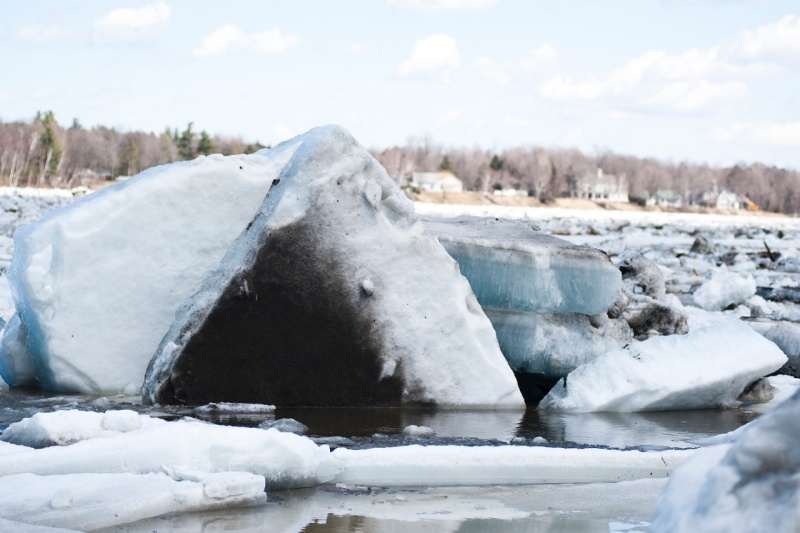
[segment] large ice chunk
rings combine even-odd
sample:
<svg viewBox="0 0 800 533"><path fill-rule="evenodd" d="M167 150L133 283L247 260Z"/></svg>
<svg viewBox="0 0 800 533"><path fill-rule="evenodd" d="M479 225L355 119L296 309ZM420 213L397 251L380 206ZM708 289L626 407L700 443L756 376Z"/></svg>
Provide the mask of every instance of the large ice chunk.
<svg viewBox="0 0 800 533"><path fill-rule="evenodd" d="M0 476L23 473L54 475L82 473L158 473L164 471L164 467L205 472L247 472L264 476L272 488L292 488L312 486L332 479L339 469L332 460L327 446L318 446L309 439L292 434L254 428L219 426L193 421L178 421L154 425L104 438L91 438L66 446L54 446L0 456Z"/></svg>
<svg viewBox="0 0 800 533"><path fill-rule="evenodd" d="M115 526L166 514L265 504L264 477L248 473L227 472L212 474L195 474L187 479L163 474L138 475L121 473L113 474L79 474L48 476L25 474L0 477L0 517L28 524L29 531L36 531L35 526L51 526L86 531Z"/></svg>
<svg viewBox="0 0 800 533"><path fill-rule="evenodd" d="M438 242L430 236L414 214L413 206L378 162L342 128L331 126L313 130L297 139L301 145L269 191L258 216L232 246L220 266L177 314L175 322L155 353L142 388L145 401L161 403L253 402L280 405L393 405L413 403L515 407L524 405L517 383L498 346L494 331L457 266Z"/></svg>
<svg viewBox="0 0 800 533"><path fill-rule="evenodd" d="M540 404L539 408L584 412L670 410L738 405L737 398L749 384L781 367L787 360L779 348L737 319L731 319L685 335L656 337L607 353L578 368L553 388Z"/></svg>
<svg viewBox="0 0 800 533"><path fill-rule="evenodd" d="M797 504L800 493L800 449L797 444L800 439L800 392L767 414L748 425L733 444L714 446L700 451L674 473L656 505L651 530L655 532L684 532L703 531L716 532L797 531L800 526L800 508Z"/></svg>
<svg viewBox="0 0 800 533"><path fill-rule="evenodd" d="M272 149L255 154L225 157L218 155L157 167L54 211L36 223L19 228L15 234L15 249L9 275L18 312L27 333L27 346L35 359L40 385L49 390L91 392L123 390L129 383L139 387L152 353L169 327L180 304L199 289L202 281L224 255L228 247L254 217L269 187L297 146L290 141Z"/></svg>
<svg viewBox="0 0 800 533"><path fill-rule="evenodd" d="M587 246L579 246L539 231L529 223L523 220L471 217L448 218L424 217L424 224L458 263L462 273L469 281L481 305L494 308L507 308L538 313L578 313L593 315L605 312L614 303L621 286L621 274L604 252Z"/></svg>

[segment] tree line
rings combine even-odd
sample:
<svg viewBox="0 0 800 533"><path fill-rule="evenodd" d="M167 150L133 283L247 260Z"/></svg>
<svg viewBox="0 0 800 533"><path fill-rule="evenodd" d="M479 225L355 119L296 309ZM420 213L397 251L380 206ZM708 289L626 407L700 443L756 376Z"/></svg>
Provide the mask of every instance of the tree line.
<svg viewBox="0 0 800 533"><path fill-rule="evenodd" d="M680 195L686 204L698 203L705 193L724 188L751 200L763 210L793 214L800 214L800 171L756 163L719 167L683 162L675 163L614 153L606 150L590 155L575 149L557 149L538 147L515 147L498 152L477 148L447 148L425 138L409 140L405 145L372 152L392 177L406 179L415 171L451 170L463 181L466 190L488 192L494 189L505 188L522 190L546 203L568 194L584 176L595 174L599 168L605 173L624 177L629 185L631 201L642 203L660 193L671 191Z"/></svg>
<svg viewBox="0 0 800 533"><path fill-rule="evenodd" d="M576 149L558 149L538 147L516 147L496 152L479 148L447 148L427 138L412 139L404 145L371 152L395 179L408 178L413 171L452 170L463 182L467 190L488 192L497 188L509 188L527 191L531 195L546 203L569 192L582 177L594 173L600 168L606 173L625 177L630 188L631 200L642 202L662 191L673 191L683 197L687 203L718 187L749 198L764 210L794 214L800 213L800 171L755 163L721 167L682 162L674 163L601 151L594 154L586 154ZM193 158L201 154L220 153L226 155L253 152L266 147L259 143L247 143L239 137L212 136L205 131L196 132L191 122L182 130L167 128L159 134L136 131L123 132L104 126L84 128L77 119L67 128L60 126L51 111L37 113L31 121L0 122L0 181L13 186L68 187L133 175L153 166Z"/></svg>
<svg viewBox="0 0 800 533"><path fill-rule="evenodd" d="M160 134L137 131L123 132L104 126L84 128L76 118L67 129L58 124L52 111L38 112L32 121L0 122L0 181L11 186L68 187L79 185L91 185L99 181L134 175L150 167L216 153L227 155L253 152L266 147L259 143L246 143L239 137L210 136L206 131L195 132L190 122L183 131L167 128Z"/></svg>

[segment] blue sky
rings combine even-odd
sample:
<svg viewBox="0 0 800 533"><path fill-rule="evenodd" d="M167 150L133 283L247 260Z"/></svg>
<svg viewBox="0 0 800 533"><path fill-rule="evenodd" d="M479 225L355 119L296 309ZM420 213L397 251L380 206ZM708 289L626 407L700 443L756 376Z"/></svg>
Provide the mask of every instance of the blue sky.
<svg viewBox="0 0 800 533"><path fill-rule="evenodd" d="M27 2L6 0L0 3L0 115L1 120L30 119L37 110L52 110L65 126L76 116L84 126L104 125L157 132L193 121L196 129L272 144L323 123L344 125L366 146L380 148L427 136L446 145L499 149L512 146L576 147L588 153L604 150L675 161L685 160L720 165L756 161L800 169L800 6L796 0L327 0L201 2L194 0L76 0Z"/></svg>

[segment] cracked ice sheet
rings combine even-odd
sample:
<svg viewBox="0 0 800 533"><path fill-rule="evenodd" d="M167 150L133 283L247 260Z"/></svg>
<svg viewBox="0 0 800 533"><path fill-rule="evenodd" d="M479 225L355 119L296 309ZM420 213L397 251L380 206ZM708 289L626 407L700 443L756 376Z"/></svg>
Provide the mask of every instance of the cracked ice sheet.
<svg viewBox="0 0 800 533"><path fill-rule="evenodd" d="M348 531L357 529L366 533L438 533L460 531L625 531L633 529L640 531L647 526L653 505L665 483L666 479L649 479L626 482L503 487L440 487L400 490L347 486L329 487L283 492L262 507L238 510L195 513L164 519L147 520L126 526L128 532L191 532L207 530L212 523L215 531L268 531L276 533L297 533L301 531Z"/></svg>
<svg viewBox="0 0 800 533"><path fill-rule="evenodd" d="M80 474L45 476L22 474L0 477L0 518L34 525L81 530L90 530L123 524L166 514L262 504L266 502L264 477L239 471L213 474L193 474L190 479L174 479L164 474Z"/></svg>

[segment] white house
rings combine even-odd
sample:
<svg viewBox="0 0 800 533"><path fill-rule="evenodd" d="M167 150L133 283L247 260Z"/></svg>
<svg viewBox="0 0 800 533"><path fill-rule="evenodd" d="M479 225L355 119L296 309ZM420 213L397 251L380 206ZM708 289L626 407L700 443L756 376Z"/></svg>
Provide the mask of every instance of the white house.
<svg viewBox="0 0 800 533"><path fill-rule="evenodd" d="M410 185L423 191L440 193L463 192L463 183L456 175L449 171L441 171L437 172L412 172Z"/></svg>
<svg viewBox="0 0 800 533"><path fill-rule="evenodd" d="M589 173L578 180L573 195L583 199L613 202L629 202L628 196L629 190L627 181L624 175L618 176L604 173L602 169L598 168L596 174Z"/></svg>

